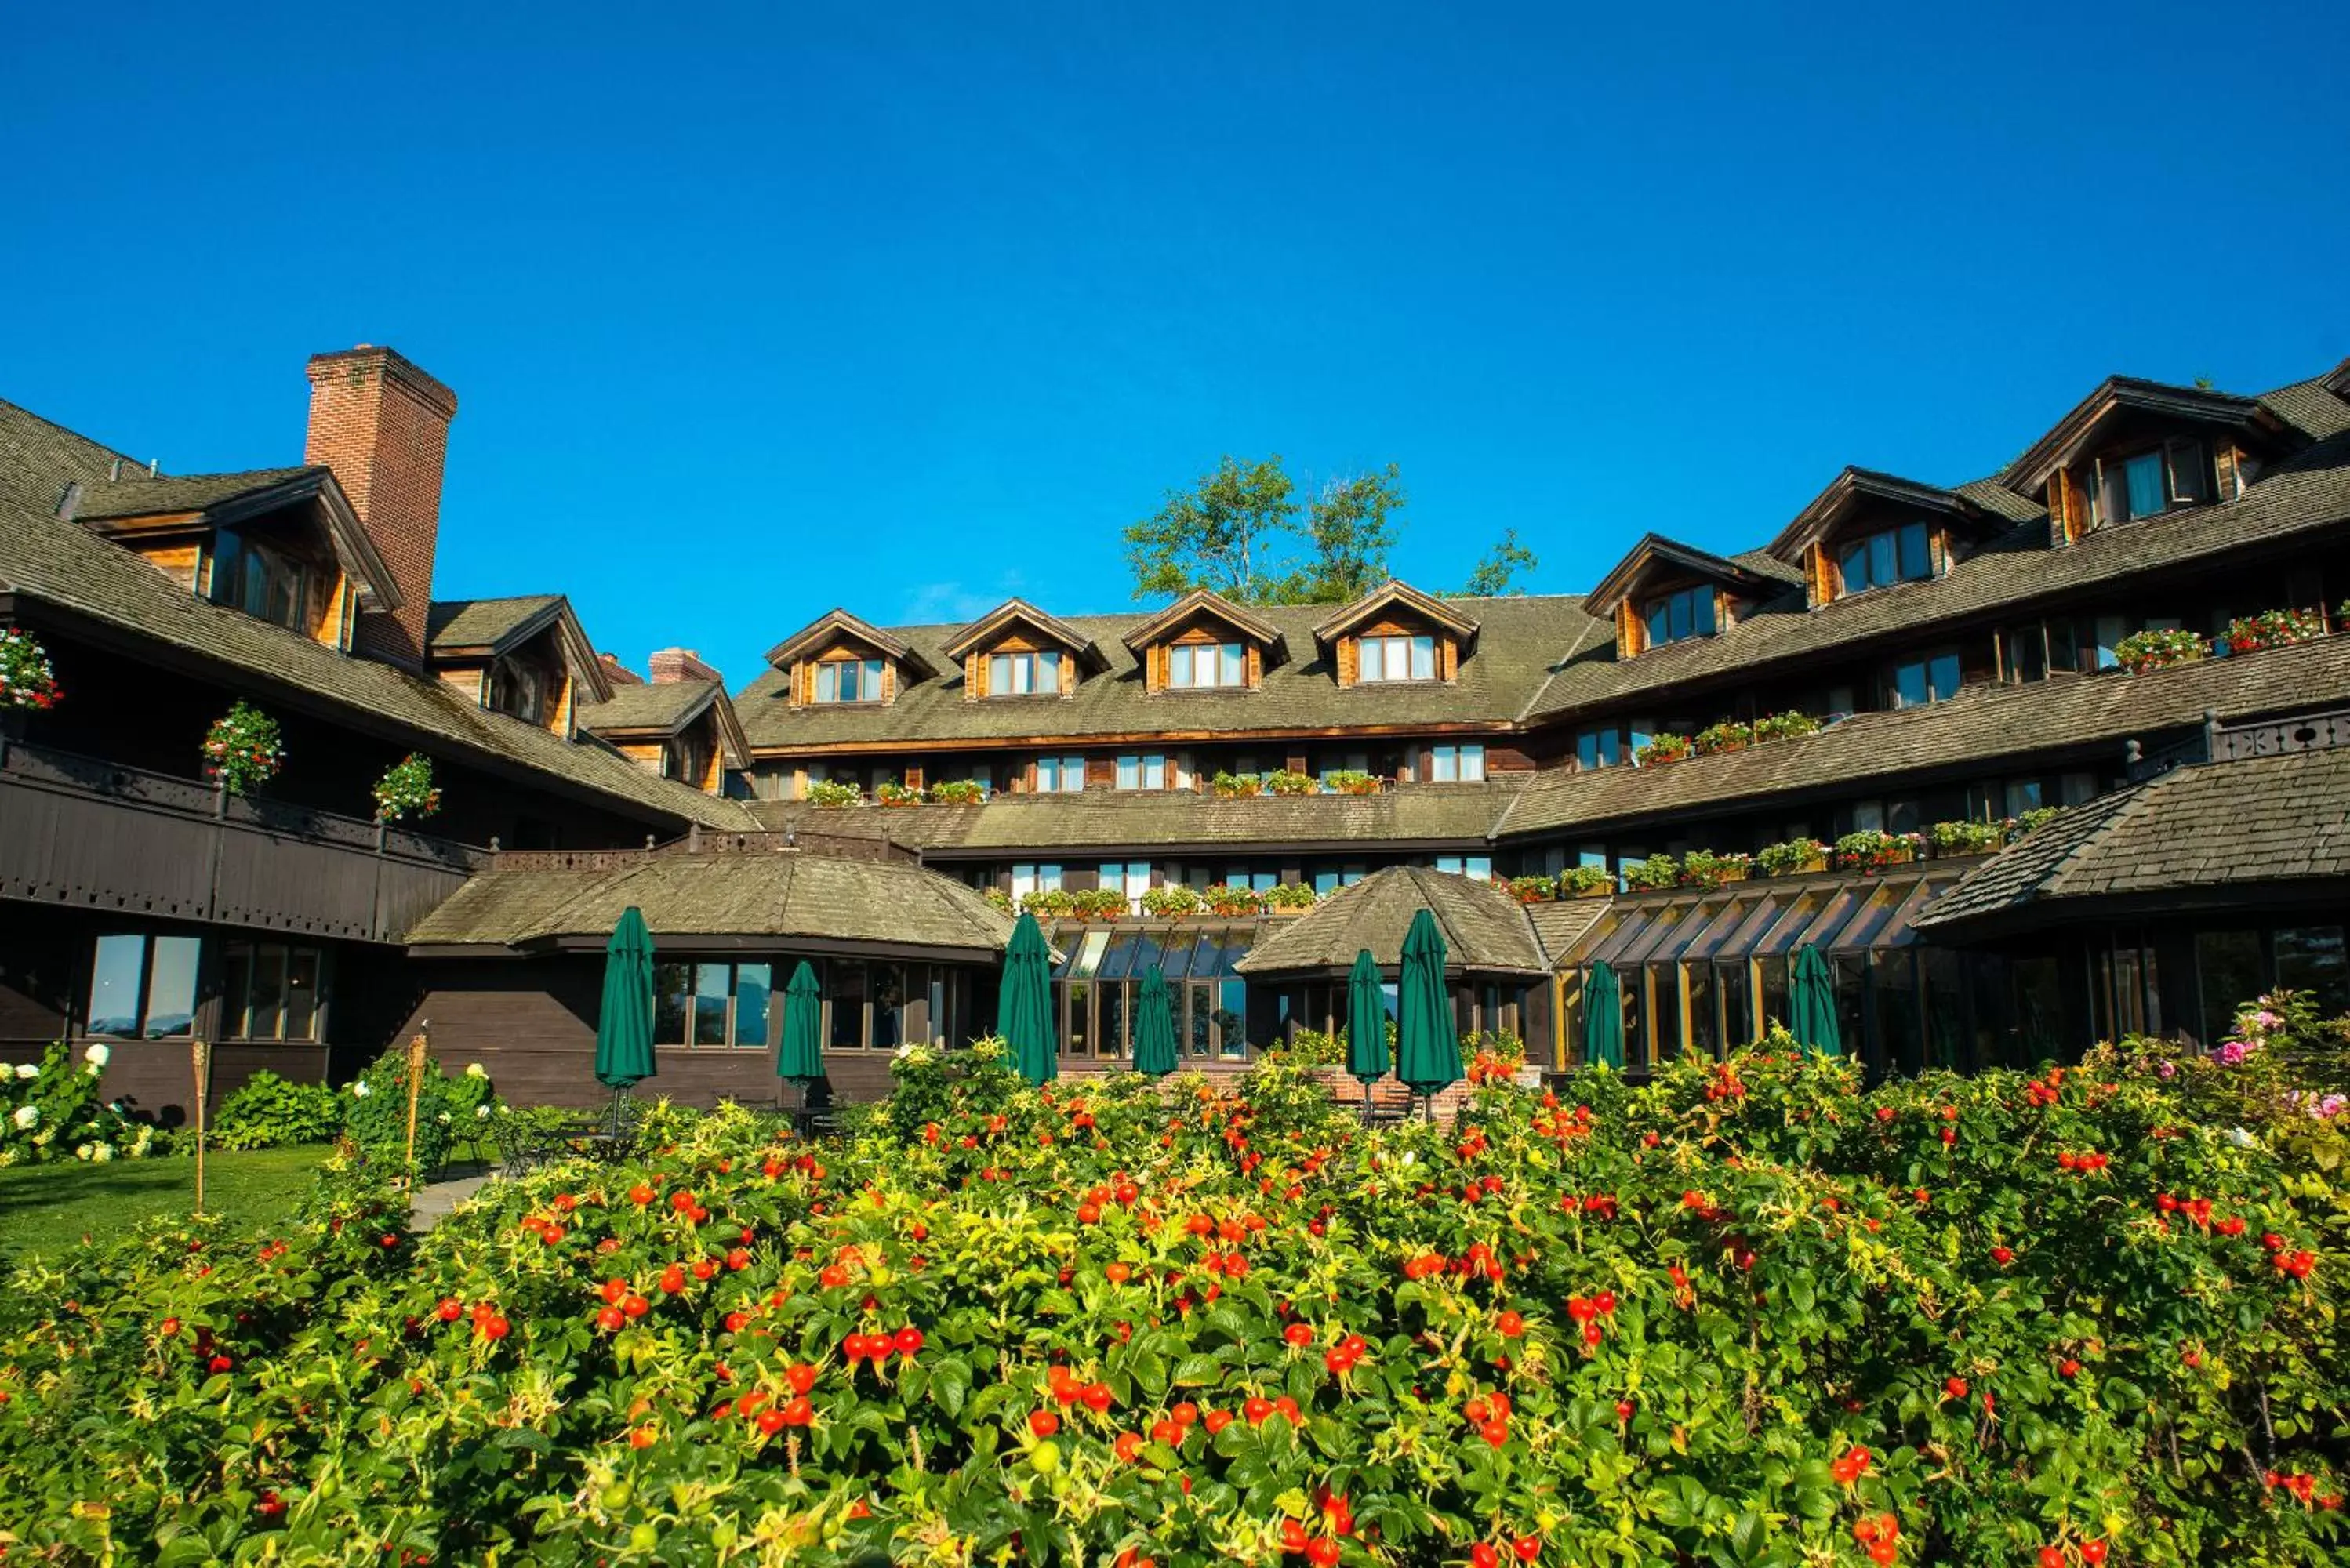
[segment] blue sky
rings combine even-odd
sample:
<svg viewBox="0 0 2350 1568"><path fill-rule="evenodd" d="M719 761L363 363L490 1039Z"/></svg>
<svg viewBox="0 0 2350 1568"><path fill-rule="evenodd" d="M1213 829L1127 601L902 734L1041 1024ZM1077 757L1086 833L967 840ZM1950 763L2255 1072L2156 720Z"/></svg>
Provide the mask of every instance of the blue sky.
<svg viewBox="0 0 2350 1568"><path fill-rule="evenodd" d="M596 641L639 666L652 647L691 644L743 685L766 648L837 602L877 620L962 619L1015 591L1066 614L1129 604L1118 529L1227 453L1281 452L1307 478L1399 462L1412 499L1398 575L1443 589L1507 526L1539 551L1538 590L1580 590L1646 528L1722 550L1762 544L1847 462L1950 483L1995 470L2111 370L2253 390L2319 372L2350 350L2350 205L2341 161L2350 7L2125 5L1507 7L907 5L390 9L349 20L326 6L36 8L15 18L0 62L0 128L16 154L0 223L0 394L180 472L298 461L310 351L389 342L457 389L438 596L568 590Z"/></svg>

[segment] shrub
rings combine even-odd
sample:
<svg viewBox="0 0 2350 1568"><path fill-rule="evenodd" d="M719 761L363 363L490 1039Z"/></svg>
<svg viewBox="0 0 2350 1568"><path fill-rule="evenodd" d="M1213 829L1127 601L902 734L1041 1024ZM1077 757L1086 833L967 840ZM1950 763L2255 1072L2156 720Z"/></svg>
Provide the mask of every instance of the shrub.
<svg viewBox="0 0 2350 1568"><path fill-rule="evenodd" d="M2323 616L2314 609L2272 609L2254 616L2231 620L2221 638L2231 652L2241 654L2321 638L2324 633Z"/></svg>
<svg viewBox="0 0 2350 1568"><path fill-rule="evenodd" d="M326 1084L296 1083L264 1068L222 1101L207 1133L214 1147L242 1150L332 1142L342 1135L344 1097Z"/></svg>
<svg viewBox="0 0 2350 1568"><path fill-rule="evenodd" d="M1202 898L1211 912L1221 917L1240 917L1256 914L1262 911L1263 905L1263 898L1252 888L1243 886L1220 883L1211 885L1203 891Z"/></svg>
<svg viewBox="0 0 2350 1568"><path fill-rule="evenodd" d="M435 1562L852 1563L879 1561L1232 1563L1908 1563L2319 1564L2341 1560L2350 1200L2295 1136L2336 1130L2268 1074L2301 1027L2274 997L2259 1050L2232 1064L2161 1061L2135 1041L2070 1070L1864 1082L1859 1065L1773 1043L1720 1061L1676 1060L1640 1084L1594 1073L1559 1095L1485 1082L1453 1127L1364 1127L1315 1081L1315 1049L1273 1051L1222 1091L1193 1074L1155 1086L1129 1073L1028 1089L997 1044L899 1056L888 1116L822 1147L785 1139L740 1106L681 1119L632 1161L561 1166L490 1189L413 1240L373 1167L329 1173L296 1225L250 1237L217 1225L161 1227L16 1278L0 1303L0 1529L28 1560L379 1561L428 1545ZM1468 1061L1507 1061L1507 1043L1470 1041Z"/></svg>
<svg viewBox="0 0 2350 1568"><path fill-rule="evenodd" d="M810 781L806 787L805 797L810 804L820 808L836 809L861 805L864 801L862 787L857 782L827 779Z"/></svg>
<svg viewBox="0 0 2350 1568"><path fill-rule="evenodd" d="M1676 857L1669 854L1659 853L1635 864L1625 865L1622 869L1623 880L1627 889L1633 891L1655 891L1671 888L1679 885L1679 865Z"/></svg>
<svg viewBox="0 0 2350 1568"><path fill-rule="evenodd" d="M1262 894L1266 909L1291 910L1311 909L1317 903L1319 896L1309 883L1280 883Z"/></svg>
<svg viewBox="0 0 2350 1568"><path fill-rule="evenodd" d="M1557 898L1558 881L1549 875L1533 874L1510 877L1504 885L1523 904L1548 900Z"/></svg>
<svg viewBox="0 0 2350 1568"><path fill-rule="evenodd" d="M901 783L886 781L876 786L876 798L881 805L898 807L920 805L927 798L925 791L921 787L907 785Z"/></svg>
<svg viewBox="0 0 2350 1568"><path fill-rule="evenodd" d="M1798 738L1817 732L1822 727L1821 721L1815 716L1801 710L1788 710L1776 714L1765 716L1755 721L1752 727L1755 739L1759 742Z"/></svg>
<svg viewBox="0 0 2350 1568"><path fill-rule="evenodd" d="M1577 866L1562 872L1557 884L1560 892L1575 896L1589 896L1604 892L1612 893L1617 887L1616 876L1602 866Z"/></svg>
<svg viewBox="0 0 2350 1568"><path fill-rule="evenodd" d="M380 777L372 789L378 820L386 822L431 817L441 810L441 793L435 784L432 759L421 753L411 753Z"/></svg>
<svg viewBox="0 0 2350 1568"><path fill-rule="evenodd" d="M202 748L205 777L222 784L231 794L244 795L265 786L282 769L285 755L277 722L264 711L240 699L210 728Z"/></svg>
<svg viewBox="0 0 2350 1568"><path fill-rule="evenodd" d="M1693 737L1692 747L1697 754L1702 755L1742 750L1757 739L1752 724L1734 721L1721 721L1701 730Z"/></svg>
<svg viewBox="0 0 2350 1568"><path fill-rule="evenodd" d="M1309 774L1285 769L1273 771L1265 779L1265 787L1274 794L1293 796L1315 794L1319 786L1314 776Z"/></svg>
<svg viewBox="0 0 2350 1568"><path fill-rule="evenodd" d="M1059 889L1036 889L1022 895L1018 901L1020 911L1041 917L1058 918L1073 917L1081 911L1075 893Z"/></svg>
<svg viewBox="0 0 2350 1568"><path fill-rule="evenodd" d="M1654 736L1636 748L1634 753L1635 765L1648 765L1679 760L1691 754L1693 743L1690 737L1671 732L1662 732Z"/></svg>
<svg viewBox="0 0 2350 1568"><path fill-rule="evenodd" d="M1842 836L1834 846L1834 862L1839 869L1875 869L1915 859L1922 840L1918 835L1896 835L1876 830L1860 830Z"/></svg>
<svg viewBox="0 0 2350 1568"><path fill-rule="evenodd" d="M932 801L941 804L957 805L983 804L987 799L987 787L975 780L939 781L930 786L930 795Z"/></svg>
<svg viewBox="0 0 2350 1568"><path fill-rule="evenodd" d="M990 886L982 890L983 896L990 905L1003 913L1009 915L1016 911L1010 892L1001 887Z"/></svg>
<svg viewBox="0 0 2350 1568"><path fill-rule="evenodd" d="M1292 1062L1305 1066L1317 1068L1342 1065L1347 1058L1347 1048L1345 1030L1332 1033L1300 1027L1283 1048Z"/></svg>
<svg viewBox="0 0 2350 1568"><path fill-rule="evenodd" d="M156 1127L130 1116L117 1105L101 1099L100 1084L112 1047L105 1042L88 1042L78 1062L68 1043L56 1042L46 1048L41 1062L0 1065L0 1166L78 1159L103 1162L163 1152L169 1143Z"/></svg>
<svg viewBox="0 0 2350 1568"><path fill-rule="evenodd" d="M1110 888L1096 888L1073 895L1074 913L1086 918L1109 919L1124 917L1129 913L1131 907L1126 895L1120 890Z"/></svg>
<svg viewBox="0 0 2350 1568"><path fill-rule="evenodd" d="M2127 634L2116 643L2114 652L2119 667L2132 674L2198 660L2208 657L2212 649L2209 639L2198 633L2184 629L2149 629Z"/></svg>
<svg viewBox="0 0 2350 1568"><path fill-rule="evenodd" d="M1381 780L1366 771L1351 769L1336 769L1323 774L1323 783L1334 792L1352 795L1374 794L1381 792Z"/></svg>
<svg viewBox="0 0 2350 1568"><path fill-rule="evenodd" d="M1719 888L1747 875L1750 860L1744 854L1718 855L1707 850L1693 850L1681 859L1678 877L1679 885L1701 888Z"/></svg>
<svg viewBox="0 0 2350 1568"><path fill-rule="evenodd" d="M1204 912L1206 905L1199 891L1187 885L1171 883L1149 889L1142 897L1142 909L1147 915L1168 919L1179 919Z"/></svg>
<svg viewBox="0 0 2350 1568"><path fill-rule="evenodd" d="M343 1127L351 1142L371 1165L400 1170L406 1148L408 1102L407 1053L403 1047L387 1051L346 1087L343 1096ZM443 1165L454 1140L467 1132L491 1101L491 1083L476 1063L454 1078L445 1075L438 1060L426 1056L417 1097L415 1169L429 1173Z"/></svg>
<svg viewBox="0 0 2350 1568"><path fill-rule="evenodd" d="M47 650L29 633L15 628L0 628L0 710L45 710L54 707L62 696Z"/></svg>
<svg viewBox="0 0 2350 1568"><path fill-rule="evenodd" d="M1253 796L1262 793L1263 782L1256 774L1236 774L1219 770L1211 779L1211 788L1215 794L1229 798Z"/></svg>
<svg viewBox="0 0 2350 1568"><path fill-rule="evenodd" d="M1970 820L1943 821L1933 824L1928 833L1937 852L1956 855L1988 853L2000 847L2007 832L2006 824Z"/></svg>
<svg viewBox="0 0 2350 1568"><path fill-rule="evenodd" d="M1798 874L1825 867L1828 846L1816 838L1800 837L1766 846L1754 855L1754 864L1767 876L1774 877Z"/></svg>

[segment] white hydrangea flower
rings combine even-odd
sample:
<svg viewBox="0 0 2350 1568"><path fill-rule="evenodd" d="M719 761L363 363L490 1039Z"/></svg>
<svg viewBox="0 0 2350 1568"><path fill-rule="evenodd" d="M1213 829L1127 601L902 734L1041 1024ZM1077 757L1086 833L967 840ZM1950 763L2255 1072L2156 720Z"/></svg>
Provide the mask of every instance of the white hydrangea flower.
<svg viewBox="0 0 2350 1568"><path fill-rule="evenodd" d="M92 1158L92 1146L87 1143L76 1146L75 1152L76 1157L78 1160L87 1161Z"/></svg>
<svg viewBox="0 0 2350 1568"><path fill-rule="evenodd" d="M92 1043L86 1048L85 1060L95 1069L103 1068L110 1059L110 1047L102 1043Z"/></svg>
<svg viewBox="0 0 2350 1568"><path fill-rule="evenodd" d="M489 1118L491 1112L489 1106L484 1104L477 1106L474 1114L477 1119L485 1120Z"/></svg>
<svg viewBox="0 0 2350 1568"><path fill-rule="evenodd" d="M12 1119L16 1127L22 1130L31 1130L40 1120L40 1112L37 1106L27 1105L19 1107L14 1112Z"/></svg>
<svg viewBox="0 0 2350 1568"><path fill-rule="evenodd" d="M437 1122L445 1125L451 1123L451 1116L446 1110L437 1113Z"/></svg>
<svg viewBox="0 0 2350 1568"><path fill-rule="evenodd" d="M111 1146L102 1142L93 1146L91 1157L93 1161L101 1163L110 1161L114 1157L115 1151Z"/></svg>
<svg viewBox="0 0 2350 1568"><path fill-rule="evenodd" d="M2247 1148L2256 1147L2258 1140L2251 1132L2240 1126L2230 1129L2228 1135L2229 1141L2236 1147Z"/></svg>
<svg viewBox="0 0 2350 1568"><path fill-rule="evenodd" d="M354 1081L351 1090L355 1097L366 1097L369 1092L369 1087L365 1080Z"/></svg>
<svg viewBox="0 0 2350 1568"><path fill-rule="evenodd" d="M15 1075L20 1080L30 1080L37 1077L41 1070L37 1063L17 1063L15 1067Z"/></svg>

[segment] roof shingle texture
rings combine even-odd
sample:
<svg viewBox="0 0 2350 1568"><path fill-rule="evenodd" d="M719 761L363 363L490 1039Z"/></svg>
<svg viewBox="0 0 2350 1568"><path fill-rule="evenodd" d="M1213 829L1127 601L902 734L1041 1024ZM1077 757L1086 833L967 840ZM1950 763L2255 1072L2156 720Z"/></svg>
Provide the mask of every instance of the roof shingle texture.
<svg viewBox="0 0 2350 1568"><path fill-rule="evenodd" d="M414 677L384 664L346 655L297 633L198 598L138 556L54 514L55 488L69 478L103 475L114 454L7 403L0 403L0 582L22 595L193 654L397 730L452 762L484 760L534 770L556 783L602 796L612 808L739 829L754 824L740 805L665 780L601 745L577 744L511 717L484 711L437 680Z"/></svg>
<svg viewBox="0 0 2350 1568"><path fill-rule="evenodd" d="M867 863L802 853L754 852L738 854L658 855L618 870L493 870L470 881L408 932L411 945L524 943L570 937L608 936L625 909L638 907L659 944L689 945L695 937L816 938L970 950L1000 950L1011 934L1012 921L960 882L909 865Z"/></svg>
<svg viewBox="0 0 2350 1568"><path fill-rule="evenodd" d="M533 595L492 598L433 601L430 607L428 628L429 646L436 652L457 649L497 646L516 630L561 602L558 595Z"/></svg>
<svg viewBox="0 0 2350 1568"><path fill-rule="evenodd" d="M216 474L148 477L143 469L119 481L86 486L72 514L77 521L92 521L185 512L201 512L224 502L324 470L299 466Z"/></svg>
<svg viewBox="0 0 2350 1568"><path fill-rule="evenodd" d="M2010 850L1983 865L1933 905L1918 924L1928 929L2064 900L2350 877L2350 749L2330 748L2183 767L2067 812Z"/></svg>
<svg viewBox="0 0 2350 1568"><path fill-rule="evenodd" d="M671 734L718 696L718 683L705 680L614 685L610 701L581 705L577 713L581 727L591 732L654 731Z"/></svg>
<svg viewBox="0 0 2350 1568"><path fill-rule="evenodd" d="M1402 946L1417 911L1424 908L1432 912L1446 944L1448 967L1532 974L1547 969L1547 960L1524 907L1512 894L1490 882L1421 867L1393 867L1375 873L1334 893L1308 912L1274 929L1235 968L1251 976L1347 969L1366 948L1384 969L1400 963Z"/></svg>

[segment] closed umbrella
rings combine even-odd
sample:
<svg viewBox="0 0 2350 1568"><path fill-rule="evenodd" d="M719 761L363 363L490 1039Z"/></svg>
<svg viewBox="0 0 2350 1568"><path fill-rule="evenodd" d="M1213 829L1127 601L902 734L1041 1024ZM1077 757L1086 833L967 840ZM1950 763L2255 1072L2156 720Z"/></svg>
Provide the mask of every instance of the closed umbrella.
<svg viewBox="0 0 2350 1568"><path fill-rule="evenodd" d="M1372 1104L1372 1085L1388 1072L1389 1064L1387 1038L1387 1013L1381 975L1371 951L1360 949L1351 970L1347 991L1348 1045L1347 1070L1363 1084L1366 1111Z"/></svg>
<svg viewBox="0 0 2350 1568"><path fill-rule="evenodd" d="M652 942L640 911L632 905L622 912L607 949L607 961L598 1027L594 1073L598 1081L614 1091L613 1117L617 1133L620 1101L634 1085L657 1075L657 1065L653 1044L654 994Z"/></svg>
<svg viewBox="0 0 2350 1568"><path fill-rule="evenodd" d="M814 1085L827 1078L822 1045L820 987L810 964L803 960L796 967L785 995L782 1041L775 1067L779 1078L801 1085L803 1108Z"/></svg>
<svg viewBox="0 0 2350 1568"><path fill-rule="evenodd" d="M1039 1085L1057 1076L1057 1054L1051 1016L1049 950L1033 915L1024 912L1018 919L1007 946L999 999L997 1033L1010 1046L1014 1065L1031 1083Z"/></svg>
<svg viewBox="0 0 2350 1568"><path fill-rule="evenodd" d="M1843 1054L1833 975L1815 944L1805 944L1795 957L1790 980L1790 1027L1799 1042L1827 1056Z"/></svg>
<svg viewBox="0 0 2350 1568"><path fill-rule="evenodd" d="M1179 1063L1169 993L1161 967L1154 962L1147 971L1140 985L1134 1025L1134 1068L1139 1072L1159 1078L1176 1072Z"/></svg>
<svg viewBox="0 0 2350 1568"><path fill-rule="evenodd" d="M1624 1064L1624 1039L1622 1001L1619 980L1608 963L1603 961L1593 965L1584 991L1585 1027L1585 1058L1586 1066L1603 1064L1620 1070Z"/></svg>
<svg viewBox="0 0 2350 1568"><path fill-rule="evenodd" d="M1427 1116L1433 1120L1432 1096L1462 1078L1462 1067L1444 977L1445 946L1431 912L1423 908L1416 913L1403 945L1399 975L1397 1076L1427 1100Z"/></svg>

